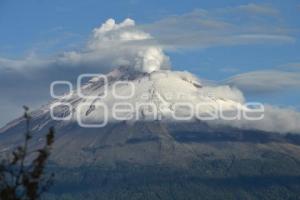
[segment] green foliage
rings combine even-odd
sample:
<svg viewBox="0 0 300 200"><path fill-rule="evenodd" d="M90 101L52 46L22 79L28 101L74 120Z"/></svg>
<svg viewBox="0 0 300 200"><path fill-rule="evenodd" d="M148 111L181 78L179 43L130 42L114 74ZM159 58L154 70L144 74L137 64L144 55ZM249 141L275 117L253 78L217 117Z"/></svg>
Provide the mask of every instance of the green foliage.
<svg viewBox="0 0 300 200"><path fill-rule="evenodd" d="M34 150L30 150L30 142L33 136L30 130L30 122L31 118L28 112L28 107L24 106L25 111L24 116L26 124L26 129L24 141L23 145L16 148L8 158L3 160L0 164L0 200L35 200L40 199L42 193L48 190L52 183L54 174L48 176L44 176L46 163L50 155L51 148L54 141L54 129L51 127L46 135L46 141L43 147Z"/></svg>

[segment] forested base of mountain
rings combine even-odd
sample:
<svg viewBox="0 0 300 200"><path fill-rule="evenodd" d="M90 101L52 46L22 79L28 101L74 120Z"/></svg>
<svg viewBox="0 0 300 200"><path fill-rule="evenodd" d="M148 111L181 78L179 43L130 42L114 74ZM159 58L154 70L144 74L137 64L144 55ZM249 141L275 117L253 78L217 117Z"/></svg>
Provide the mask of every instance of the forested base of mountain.
<svg viewBox="0 0 300 200"><path fill-rule="evenodd" d="M164 166L143 166L123 163L119 163L112 167L107 168L102 166L72 168L50 167L55 171L56 177L55 182L50 192L45 195L44 199L50 200L59 199L69 200L85 199L83 200L104 199L110 200L117 199L149 199L153 200L166 199L229 199L276 199L293 200L300 199L300 163L296 160L292 159L285 155L273 153L265 156L263 159L251 160L238 159L234 157L224 160L205 159L200 159L186 168L175 168Z"/></svg>

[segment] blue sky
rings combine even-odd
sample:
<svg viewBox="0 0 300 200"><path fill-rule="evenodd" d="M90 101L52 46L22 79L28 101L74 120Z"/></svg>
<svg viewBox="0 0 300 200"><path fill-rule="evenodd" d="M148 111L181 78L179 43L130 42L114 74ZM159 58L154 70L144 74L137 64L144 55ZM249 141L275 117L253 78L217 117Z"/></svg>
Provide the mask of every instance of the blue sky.
<svg viewBox="0 0 300 200"><path fill-rule="evenodd" d="M32 107L37 107L50 98L49 91L49 80L42 82L49 74L49 70L43 73L43 59L48 59L69 51L80 51L88 42L94 28L98 27L109 18L114 18L118 23L129 17L135 21L138 28L151 34L164 48L171 61L173 70L187 70L198 75L202 79L212 80L217 83L229 84L240 88L248 99L296 109L300 109L300 25L300 2L295 0L251 1L238 0L168 1L164 0L158 1L125 0L121 1L105 1L87 0L83 1L69 0L0 0L0 114L0 126L22 113L21 105L26 104ZM63 67L60 74L52 74L53 79L63 79L74 81L78 73L85 72L90 68L75 70L70 73ZM27 60L34 60L35 65L41 64L41 69L29 70ZM20 63L18 70L13 67ZM42 77L37 80L36 76Z"/></svg>

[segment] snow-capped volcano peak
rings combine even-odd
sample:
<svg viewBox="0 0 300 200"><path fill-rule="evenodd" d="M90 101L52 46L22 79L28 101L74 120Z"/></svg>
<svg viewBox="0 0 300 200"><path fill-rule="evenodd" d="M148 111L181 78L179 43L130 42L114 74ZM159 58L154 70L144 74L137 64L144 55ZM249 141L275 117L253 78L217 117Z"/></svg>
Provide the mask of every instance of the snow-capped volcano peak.
<svg viewBox="0 0 300 200"><path fill-rule="evenodd" d="M189 72L184 72L164 70L158 70L150 73L135 71L130 68L124 67L116 69L104 76L96 76L92 78L85 84L79 88L70 95L65 96L53 102L49 107L53 112L53 116L63 116L73 121L78 121L83 124L104 121L128 121L151 120L169 120L174 118L186 121L194 119L196 114L203 114L216 111L221 106L223 110L227 110L236 109L241 106L243 99L242 93L227 86L211 87L203 85L200 80Z"/></svg>
<svg viewBox="0 0 300 200"><path fill-rule="evenodd" d="M71 123L78 123L82 126L86 126L99 127L97 125L111 122L126 121L131 122L147 120L168 120L191 121L209 113L213 113L218 111L218 109L227 110L235 110L238 108L242 108L243 96L239 91L228 86L210 86L202 84L198 78L189 72L185 72L164 70L159 70L149 73L132 70L132 68L124 67L120 67L105 75L87 75L89 80L76 89L65 95L52 101L38 110L32 113L32 117L39 122L36 128L40 129L49 124L55 122L62 126Z"/></svg>

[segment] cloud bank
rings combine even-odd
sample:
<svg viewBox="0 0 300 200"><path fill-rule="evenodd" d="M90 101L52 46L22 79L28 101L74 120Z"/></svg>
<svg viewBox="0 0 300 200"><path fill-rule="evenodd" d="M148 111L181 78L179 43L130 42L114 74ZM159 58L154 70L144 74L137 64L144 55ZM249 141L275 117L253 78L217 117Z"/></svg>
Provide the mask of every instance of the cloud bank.
<svg viewBox="0 0 300 200"><path fill-rule="evenodd" d="M228 121L224 120L213 121L209 122L211 126L224 125L241 129L254 130L259 130L269 132L285 134L288 133L295 133L300 134L300 113L292 109L288 108L281 108L276 106L270 105L264 105L264 117L260 120L254 120L254 121L242 119L240 120L232 120Z"/></svg>

